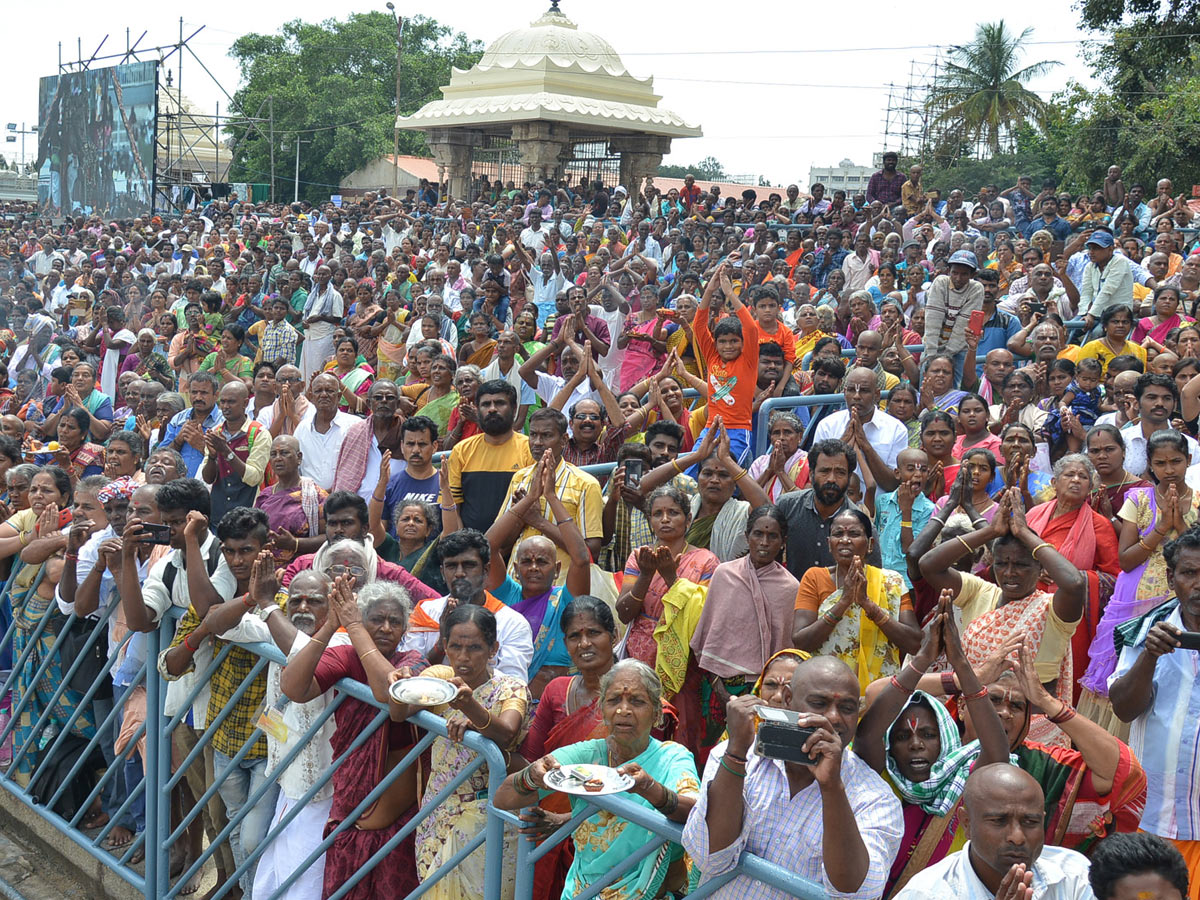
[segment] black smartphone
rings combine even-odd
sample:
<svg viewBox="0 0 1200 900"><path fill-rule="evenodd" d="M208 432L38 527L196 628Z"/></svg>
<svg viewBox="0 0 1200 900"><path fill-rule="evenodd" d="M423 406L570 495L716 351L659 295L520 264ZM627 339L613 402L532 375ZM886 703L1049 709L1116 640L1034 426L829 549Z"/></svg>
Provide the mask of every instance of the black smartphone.
<svg viewBox="0 0 1200 900"><path fill-rule="evenodd" d="M816 730L814 727L800 727L779 722L764 721L759 726L757 733L756 752L762 756L803 765L814 766L819 762L819 757L811 756L804 751L803 746Z"/></svg>
<svg viewBox="0 0 1200 900"><path fill-rule="evenodd" d="M1030 302L1029 307L1031 313L1045 314L1047 308L1045 303L1037 302Z"/></svg>
<svg viewBox="0 0 1200 900"><path fill-rule="evenodd" d="M627 486L635 489L639 487L644 471L644 460L635 457L631 457L625 461L625 481Z"/></svg>
<svg viewBox="0 0 1200 900"><path fill-rule="evenodd" d="M163 545L169 545L171 536L170 531L170 526L165 524L149 523L141 523L142 533L146 536L143 543Z"/></svg>
<svg viewBox="0 0 1200 900"><path fill-rule="evenodd" d="M1178 634L1181 649L1200 651L1200 632L1193 632L1185 631Z"/></svg>

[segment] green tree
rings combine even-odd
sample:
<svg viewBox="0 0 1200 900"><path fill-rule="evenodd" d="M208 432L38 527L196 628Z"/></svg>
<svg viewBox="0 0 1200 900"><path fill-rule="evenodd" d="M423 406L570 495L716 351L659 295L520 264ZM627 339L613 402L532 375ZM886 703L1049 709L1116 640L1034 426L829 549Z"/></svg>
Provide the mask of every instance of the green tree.
<svg viewBox="0 0 1200 900"><path fill-rule="evenodd" d="M353 13L343 21L331 19L320 23L288 22L276 34L248 34L236 40L229 54L239 63L242 83L234 98L238 115L266 118L270 102L274 109L276 198L291 197L296 137L302 140L300 156L300 196L315 200L336 192L342 178L367 163L392 151L394 119L397 114L396 81L396 25L390 15L382 12ZM482 45L430 18L419 15L405 21L400 83L399 114L408 114L440 95L439 87L449 82L452 67L469 68L482 55ZM230 180L269 182L271 151L267 122L230 125L234 160ZM425 155L429 152L420 133L401 132L400 153Z"/></svg>
<svg viewBox="0 0 1200 900"><path fill-rule="evenodd" d="M722 163L713 156L709 156L694 165L659 165L657 174L662 177L684 178L687 174L693 174L698 180L717 181L724 181L727 177L727 173Z"/></svg>
<svg viewBox="0 0 1200 900"><path fill-rule="evenodd" d="M1043 123L1047 112L1047 103L1024 86L1026 81L1044 74L1059 63L1052 61L1042 61L1018 68L1022 55L1021 45L1032 33L1031 27L1016 36L1002 21L979 24L973 42L951 48L947 66L932 88L929 101L933 130L943 134L934 154L956 156L963 145L982 145L992 156L1011 148L1015 131L1026 122Z"/></svg>
<svg viewBox="0 0 1200 900"><path fill-rule="evenodd" d="M1090 60L1095 71L1116 94L1130 94L1135 103L1140 94L1160 88L1163 82L1170 79L1196 42L1196 36L1200 31L1200 0L1171 0L1165 4L1158 0L1079 0L1082 27L1104 34L1108 38L1089 52Z"/></svg>

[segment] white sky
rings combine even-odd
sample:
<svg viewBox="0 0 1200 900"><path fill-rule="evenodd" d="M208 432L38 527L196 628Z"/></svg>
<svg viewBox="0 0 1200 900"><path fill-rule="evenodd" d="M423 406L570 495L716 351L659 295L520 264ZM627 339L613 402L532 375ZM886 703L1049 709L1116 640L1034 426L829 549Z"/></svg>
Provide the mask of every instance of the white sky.
<svg viewBox="0 0 1200 900"><path fill-rule="evenodd" d="M979 8L1002 12L1011 29L1035 28L1024 62L1048 59L1064 63L1031 86L1047 98L1070 78L1088 82L1077 17L1071 3L1013 0L999 7L938 3L936 15L907 13L893 2L867 0L852 6L774 3L754 8L740 25L717 15L705 15L706 2L645 4L622 0L595 3L561 0L562 10L583 28L606 37L635 76L653 75L661 103L704 129L703 139L676 140L667 162L689 164L713 154L731 175L766 176L773 184L806 183L809 166L832 166L847 158L865 166L882 143L889 82L907 84L911 59L932 60L935 47L967 42L973 36ZM0 98L0 124L36 122L38 77L56 73L60 39L64 57L75 58L80 37L85 59L107 33L103 54L125 50L127 22L134 40L146 29L142 46L155 46L179 39L179 7L169 4L116 5L64 0L48 18L26 4L11 10L5 52L8 89ZM227 54L230 43L245 32L274 32L287 17L315 21L355 11L384 10L384 0L343 6L310 0L273 4L207 0L189 5L184 17L184 36L206 25L190 45L231 95L238 84L237 67ZM466 0L434 7L397 0L400 14L433 13L439 21L487 44L506 31L526 25L546 10L549 0ZM192 57L184 57L183 91L201 110L227 109L227 99ZM20 144L3 143L0 150L9 160L20 155ZM27 136L26 156L36 155L36 142Z"/></svg>

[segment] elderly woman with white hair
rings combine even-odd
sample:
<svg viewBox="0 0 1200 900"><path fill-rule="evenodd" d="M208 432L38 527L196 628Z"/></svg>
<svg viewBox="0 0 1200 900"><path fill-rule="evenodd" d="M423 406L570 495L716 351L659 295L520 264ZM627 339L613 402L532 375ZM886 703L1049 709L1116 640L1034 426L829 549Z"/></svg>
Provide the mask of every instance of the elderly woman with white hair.
<svg viewBox="0 0 1200 900"><path fill-rule="evenodd" d="M130 372L145 380L153 380L162 383L168 391L175 387L175 379L166 357L158 350L156 333L151 328L142 328L138 333L131 352L124 358L117 376Z"/></svg>
<svg viewBox="0 0 1200 900"><path fill-rule="evenodd" d="M346 679L369 685L377 701L388 702L388 683L398 672L404 676L422 671L428 665L420 653L399 649L408 625L412 605L408 593L399 584L380 582L362 587L355 596L355 576L344 574L334 578L328 596L328 617L281 671L281 691L293 702L304 704L331 693L339 680ZM331 760L350 754L334 772L332 800L323 834L329 834L342 823L421 738L415 727L400 721L371 727L380 709L347 694L334 712L336 727L330 739ZM418 810L419 778L417 765L395 779L370 807L339 835L326 852L322 896L331 896L406 824ZM415 846L411 836L405 839L344 896L350 900L374 900L386 896L402 896L417 888ZM357 749L351 749L355 739L367 731L371 734ZM337 644L338 628L344 628L350 643Z"/></svg>
<svg viewBox="0 0 1200 900"><path fill-rule="evenodd" d="M654 670L638 660L620 660L601 678L599 704L609 736L561 747L507 778L495 796L496 808L514 810L536 805L539 797L551 791L561 769L583 764L611 767L634 781L626 796L638 804L657 810L676 823L685 821L698 796L699 784L692 752L680 744L655 740L650 733L663 717L662 685ZM649 843L660 840L645 828L601 811L587 819L574 831L575 856L567 876L563 897L576 896ZM617 898L651 898L663 896L682 887L686 880L682 847L667 843L606 888L603 894ZM586 806L586 797L570 796L573 815Z"/></svg>

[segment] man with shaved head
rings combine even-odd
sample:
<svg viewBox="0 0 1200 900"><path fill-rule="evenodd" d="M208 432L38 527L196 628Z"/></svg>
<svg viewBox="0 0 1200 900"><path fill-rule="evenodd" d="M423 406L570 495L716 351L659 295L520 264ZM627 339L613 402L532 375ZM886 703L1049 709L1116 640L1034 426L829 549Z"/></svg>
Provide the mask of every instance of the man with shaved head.
<svg viewBox="0 0 1200 900"><path fill-rule="evenodd" d="M1088 880L1089 862L1081 853L1060 847L1045 846L1045 798L1040 784L1027 772L1004 762L978 767L967 780L963 796L963 825L970 839L965 847L915 875L897 895L894 900L991 900L1094 900Z"/></svg>
<svg viewBox="0 0 1200 900"><path fill-rule="evenodd" d="M526 618L535 637L534 657L529 667L529 690L538 699L546 685L556 676L568 674L571 664L559 623L562 611L573 598L590 593L590 566L592 557L579 526L579 519L571 513L554 486L557 482L551 463L552 451L546 450L542 461L532 467L531 479L542 479L509 505L486 534L490 550L485 588L494 597ZM560 577L562 565L555 543L542 534L519 537L526 518L543 516L558 523L556 532L566 548L568 566L565 581ZM510 567L506 567L504 554L515 542ZM551 491L543 490L548 481Z"/></svg>
<svg viewBox="0 0 1200 900"><path fill-rule="evenodd" d="M755 711L764 701L752 695L737 696L727 704L728 740L714 748L707 762L699 798L684 827L682 843L702 873L701 883L722 876L736 865L745 850L822 885L829 896L870 900L881 896L904 829L899 801L879 776L848 747L854 736L861 707L857 675L839 659L819 656L798 665L786 693L801 729L812 729L811 734L800 733L801 749L813 762L805 764L764 757L757 751ZM740 874L709 896L726 900L752 897L761 900L782 900L791 895Z"/></svg>

